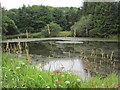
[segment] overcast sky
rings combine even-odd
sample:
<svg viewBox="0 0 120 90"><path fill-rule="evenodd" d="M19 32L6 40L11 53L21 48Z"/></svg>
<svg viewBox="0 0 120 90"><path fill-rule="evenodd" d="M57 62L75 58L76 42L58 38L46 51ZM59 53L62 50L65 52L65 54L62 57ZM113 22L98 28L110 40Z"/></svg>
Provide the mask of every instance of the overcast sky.
<svg viewBox="0 0 120 90"><path fill-rule="evenodd" d="M29 6L34 5L42 5L40 4L44 5L47 5L55 7L67 7L65 6L69 7L73 6L71 7L81 7L83 2L83 0L0 0L2 7L5 7L7 9L18 8L23 6L23 4L26 5L31 5Z"/></svg>

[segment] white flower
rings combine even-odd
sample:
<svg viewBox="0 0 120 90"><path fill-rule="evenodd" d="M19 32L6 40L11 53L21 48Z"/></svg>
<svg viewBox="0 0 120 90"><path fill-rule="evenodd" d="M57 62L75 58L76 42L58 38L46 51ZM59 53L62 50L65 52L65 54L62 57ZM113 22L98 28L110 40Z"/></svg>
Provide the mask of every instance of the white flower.
<svg viewBox="0 0 120 90"><path fill-rule="evenodd" d="M101 85L104 86L104 84Z"/></svg>
<svg viewBox="0 0 120 90"><path fill-rule="evenodd" d="M59 85L59 87L64 87L61 85Z"/></svg>
<svg viewBox="0 0 120 90"><path fill-rule="evenodd" d="M20 67L16 67L16 69L20 69Z"/></svg>
<svg viewBox="0 0 120 90"><path fill-rule="evenodd" d="M69 81L65 81L66 84L70 84L70 82Z"/></svg>
<svg viewBox="0 0 120 90"><path fill-rule="evenodd" d="M78 79L77 79L78 82L82 80Z"/></svg>
<svg viewBox="0 0 120 90"><path fill-rule="evenodd" d="M46 88L51 88L48 86L46 86Z"/></svg>

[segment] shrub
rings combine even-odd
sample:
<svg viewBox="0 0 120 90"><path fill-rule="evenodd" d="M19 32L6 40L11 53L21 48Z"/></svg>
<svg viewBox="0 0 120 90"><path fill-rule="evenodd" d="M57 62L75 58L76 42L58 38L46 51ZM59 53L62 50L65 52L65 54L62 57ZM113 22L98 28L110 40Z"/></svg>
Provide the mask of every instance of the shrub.
<svg viewBox="0 0 120 90"><path fill-rule="evenodd" d="M59 24L52 22L51 23L46 25L43 29L41 33L43 36L48 37L53 37L58 36L59 33L62 29Z"/></svg>

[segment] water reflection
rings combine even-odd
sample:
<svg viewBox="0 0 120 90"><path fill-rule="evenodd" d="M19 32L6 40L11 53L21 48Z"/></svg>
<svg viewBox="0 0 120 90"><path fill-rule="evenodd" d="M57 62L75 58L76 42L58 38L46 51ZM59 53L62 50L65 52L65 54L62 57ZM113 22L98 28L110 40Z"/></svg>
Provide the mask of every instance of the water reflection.
<svg viewBox="0 0 120 90"><path fill-rule="evenodd" d="M44 64L43 69L46 70L50 70L51 72L58 71L63 71L61 72L70 71L68 72L73 73L79 76L84 80L86 80L90 79L90 74L86 73L84 69L85 69L84 66L84 65L81 59L79 58L48 58L47 62L48 60L48 62ZM41 71L41 68L38 64L38 67Z"/></svg>

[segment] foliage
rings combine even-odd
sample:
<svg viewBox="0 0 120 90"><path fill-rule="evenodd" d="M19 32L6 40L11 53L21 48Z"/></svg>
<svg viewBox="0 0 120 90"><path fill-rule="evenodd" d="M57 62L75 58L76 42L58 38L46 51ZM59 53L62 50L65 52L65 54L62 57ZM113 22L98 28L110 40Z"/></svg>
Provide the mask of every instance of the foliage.
<svg viewBox="0 0 120 90"><path fill-rule="evenodd" d="M84 2L83 5L84 6L79 8L73 7L55 7L39 5L27 6L23 5L23 7L16 9L5 10L4 8L2 9L3 13L3 21L2 19L3 25L3 35L11 35L19 33L25 33L26 31L26 30L30 33L36 33L41 32L44 27L51 22L53 22L59 24L63 31L70 31L72 28L72 32L75 28L79 29L77 31L77 36L84 36L95 37L99 37L106 38L118 33L118 27L119 25L118 20L119 16L117 11L118 11L119 2Z"/></svg>
<svg viewBox="0 0 120 90"><path fill-rule="evenodd" d="M117 34L118 32L118 24L119 26L118 22L118 18L117 17L119 16L117 11L118 11L118 3L116 2L91 2L87 3L89 2L84 2L84 5L82 10L83 16L85 15L92 14L93 18L93 27L90 32L90 36L99 37L108 37L113 34Z"/></svg>
<svg viewBox="0 0 120 90"><path fill-rule="evenodd" d="M2 28L3 32L2 30L4 36L5 35L12 35L20 33L19 32L17 27L14 21L7 16L3 14L7 13L6 12L4 9L3 11L2 24Z"/></svg>
<svg viewBox="0 0 120 90"><path fill-rule="evenodd" d="M87 81L84 81L79 77L73 74L70 74L67 72L55 73L51 72L48 70L44 70L40 71L33 65L28 64L27 60L20 58L16 58L12 56L7 54L3 54L2 72L3 72L2 78L2 82L3 88L117 88L118 86L118 78L115 74L111 74L106 77L103 78L102 76L98 75L96 77L92 77L91 80Z"/></svg>
<svg viewBox="0 0 120 90"><path fill-rule="evenodd" d="M92 23L92 15L90 14L91 15L83 16L81 17L79 21L74 24L71 28L71 29L74 35L74 31L76 31L76 36L89 36L89 30L91 29L93 21Z"/></svg>
<svg viewBox="0 0 120 90"><path fill-rule="evenodd" d="M45 26L41 33L43 36L48 37L58 36L59 33L62 29L59 24L57 24L52 22L49 24L46 25L48 26Z"/></svg>
<svg viewBox="0 0 120 90"><path fill-rule="evenodd" d="M61 37L71 37L72 35L73 34L69 31L62 31L64 32L60 32L58 36Z"/></svg>
<svg viewBox="0 0 120 90"><path fill-rule="evenodd" d="M15 24L18 28L20 32L21 33L25 33L26 31L26 30L31 33L36 33L41 31L46 25L47 24L51 23L49 22L54 22L60 25L63 29L64 30L68 30L68 31L70 30L70 26L69 22L70 22L74 23L76 20L77 19L73 20L75 19L70 20L70 19L75 17L73 16L78 14L77 9L78 8L72 7L72 11L71 8L65 7L55 7L47 6L39 5L27 6L23 5L23 7L16 9L14 9L6 10L6 13L4 15L8 17L13 20ZM74 15L71 16L71 15L74 11ZM70 17L71 18L66 18L66 17ZM76 18L79 17L78 15Z"/></svg>

